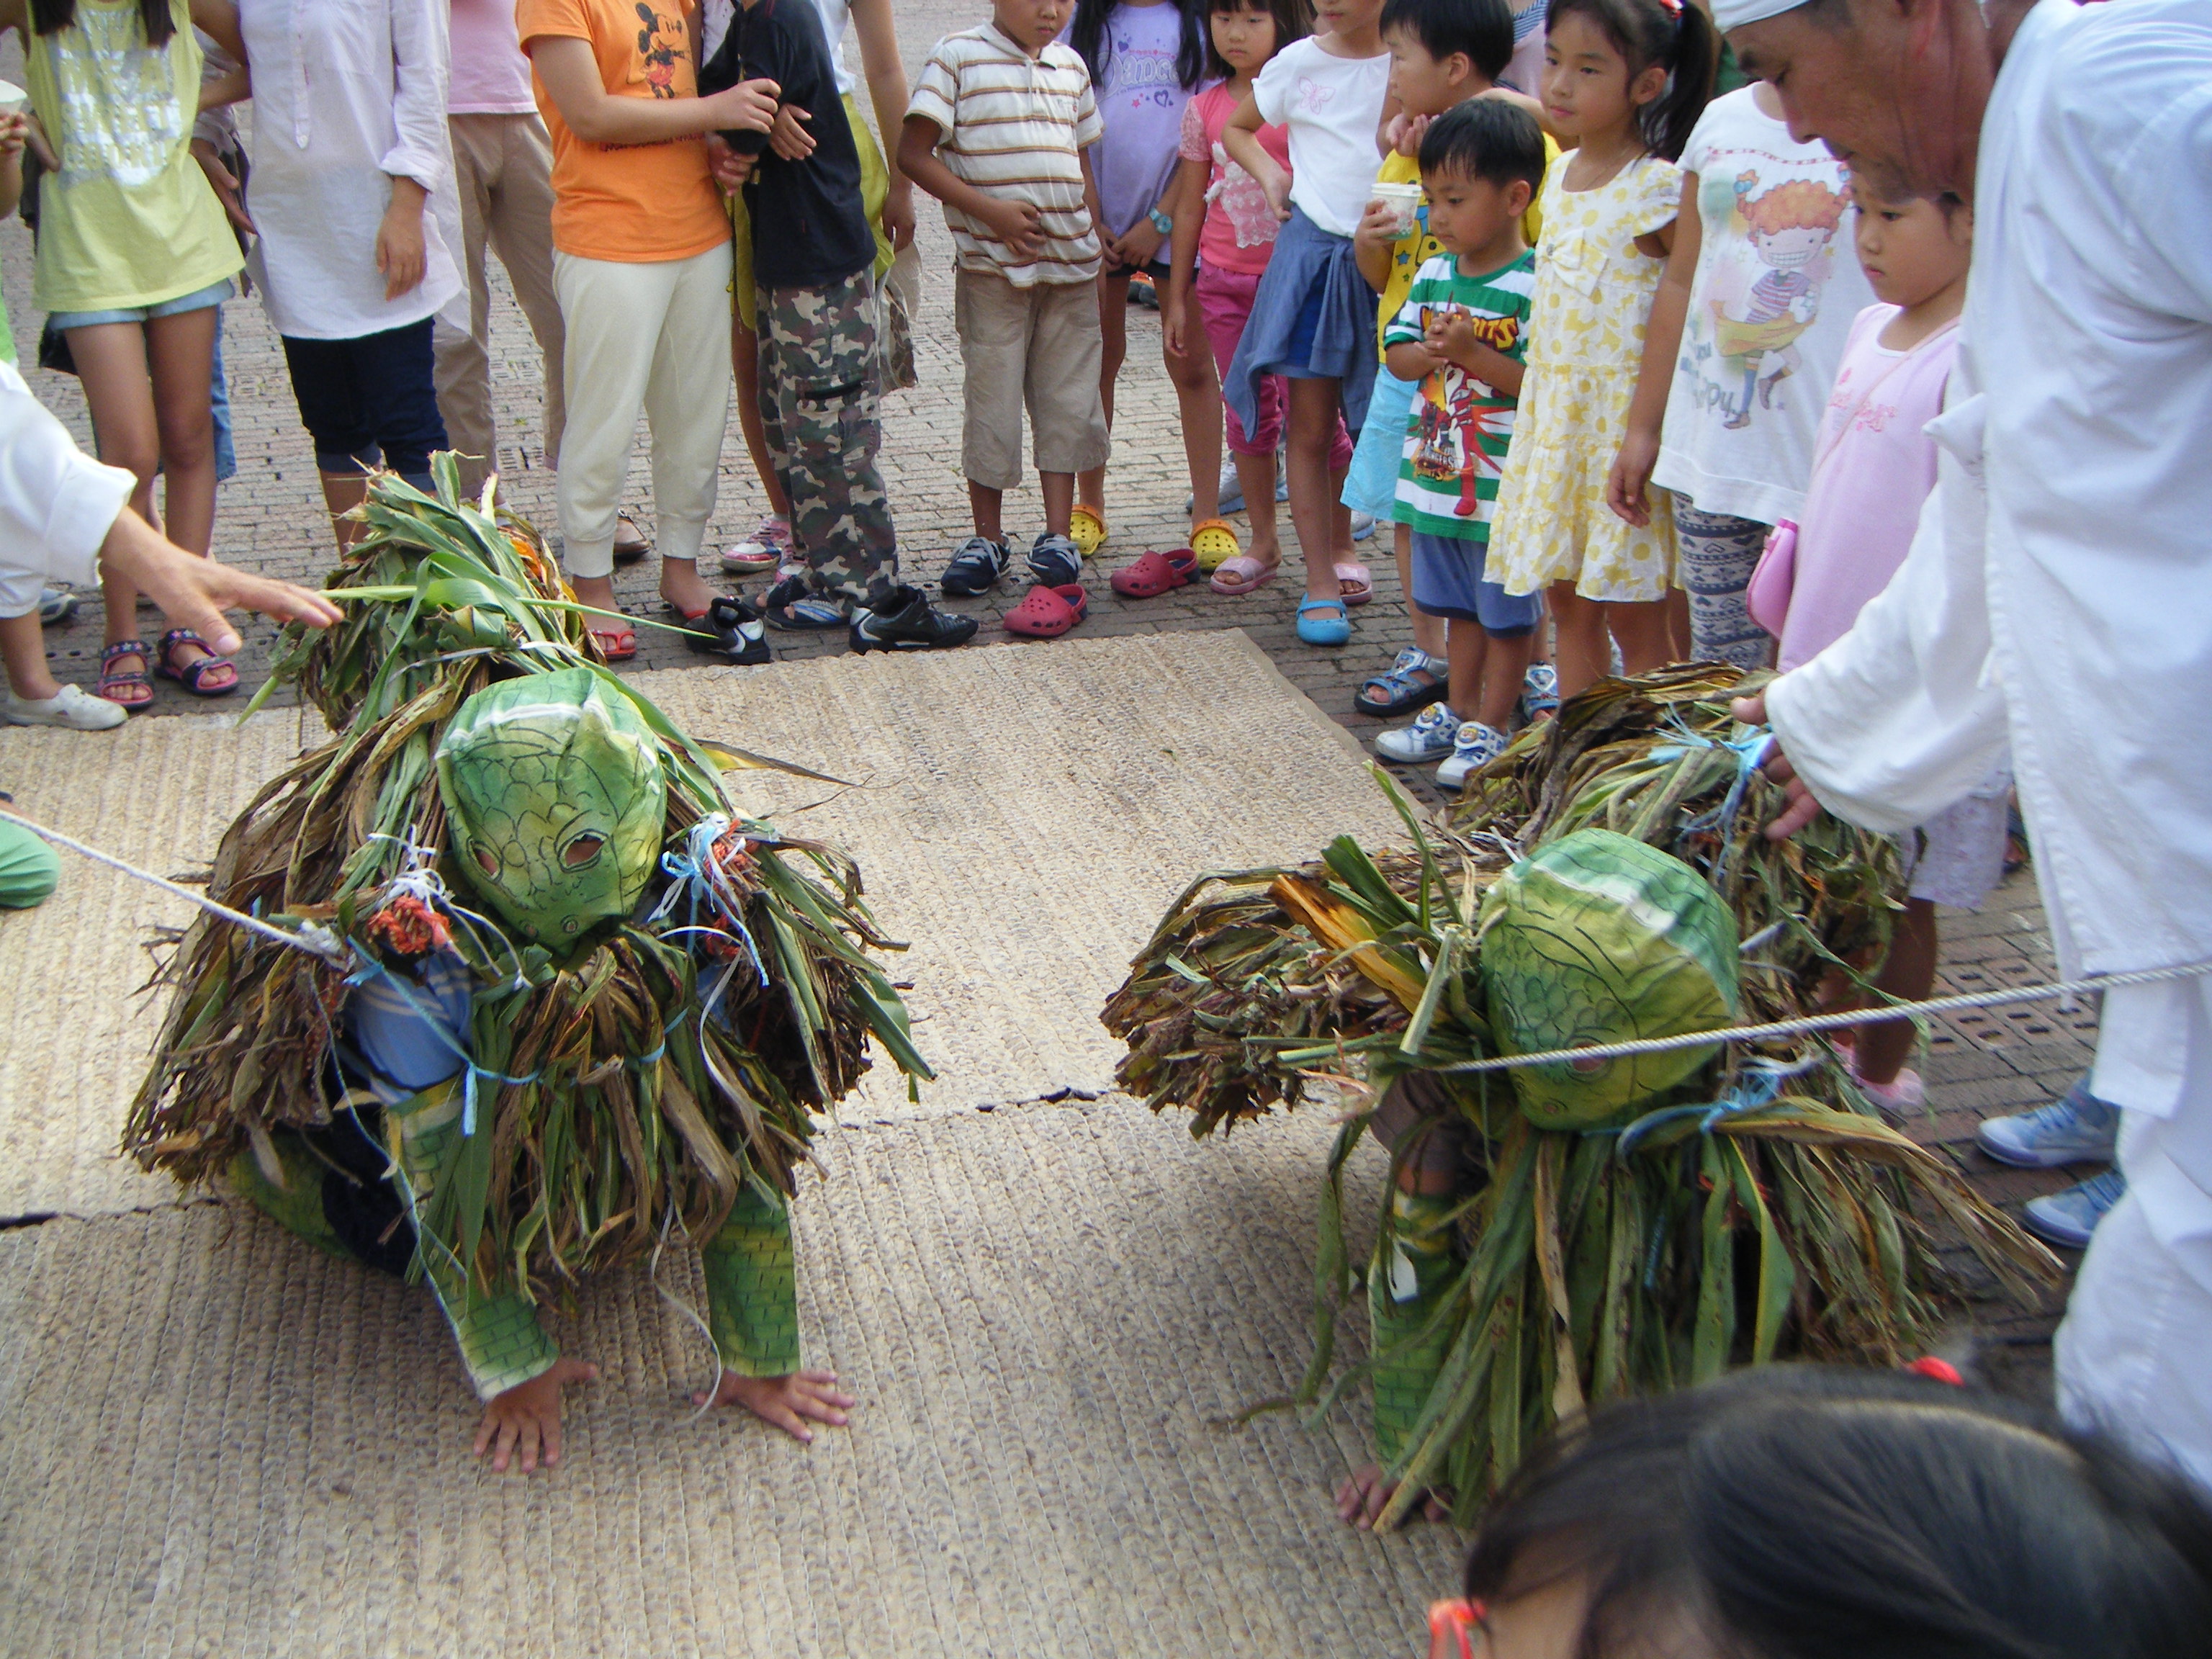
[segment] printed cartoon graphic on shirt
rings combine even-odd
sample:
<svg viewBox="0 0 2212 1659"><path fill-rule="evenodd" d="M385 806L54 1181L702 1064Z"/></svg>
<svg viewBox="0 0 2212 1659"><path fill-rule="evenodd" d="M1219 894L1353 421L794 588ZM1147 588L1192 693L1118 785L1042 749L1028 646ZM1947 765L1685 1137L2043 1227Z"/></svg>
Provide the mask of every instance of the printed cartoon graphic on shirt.
<svg viewBox="0 0 2212 1659"><path fill-rule="evenodd" d="M1415 477L1425 485L1431 499L1440 489L1456 492L1453 516L1471 520L1481 510L1477 483L1486 471L1493 480L1500 475L1499 455L1512 433L1515 408L1481 380L1448 362L1431 371L1419 387L1416 430L1409 457ZM1490 315L1462 305L1422 306L1419 315L1425 331L1458 315L1472 319L1476 341L1510 356L1520 339L1521 320L1517 314ZM1486 450L1483 439L1493 441Z"/></svg>
<svg viewBox="0 0 2212 1659"><path fill-rule="evenodd" d="M678 69L689 59L689 37L683 18L661 13L641 0L635 7L641 24L637 39L637 48L642 65L642 75L653 97L665 99L684 95L678 82Z"/></svg>
<svg viewBox="0 0 2212 1659"><path fill-rule="evenodd" d="M145 44L136 7L106 9L81 7L76 27L52 36L55 78L63 104L63 177L105 174L125 186L141 186L159 176L185 136L191 118L181 106L167 52Z"/></svg>
<svg viewBox="0 0 2212 1659"><path fill-rule="evenodd" d="M1838 255L1838 234L1849 195L1820 179L1794 176L1770 185L1757 169L1745 168L1731 178L1708 176L1703 180L1698 207L1706 224L1735 230L1708 290L1703 314L1693 314L1686 332L1683 368L1695 376L1706 405L1723 410L1728 428L1748 427L1754 408L1779 409L1781 383L1800 366L1795 343L1817 319L1822 293Z"/></svg>

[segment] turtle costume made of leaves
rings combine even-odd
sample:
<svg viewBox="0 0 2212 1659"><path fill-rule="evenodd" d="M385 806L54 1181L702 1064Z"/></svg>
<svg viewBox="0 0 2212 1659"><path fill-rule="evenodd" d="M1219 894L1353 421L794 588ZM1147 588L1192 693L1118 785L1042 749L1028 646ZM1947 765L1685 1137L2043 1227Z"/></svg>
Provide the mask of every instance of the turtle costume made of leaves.
<svg viewBox="0 0 2212 1659"><path fill-rule="evenodd" d="M1954 1166L1882 1121L1827 1044L1699 1045L1670 1052L1477 1073L1453 1066L1805 1015L1838 975L1865 988L1900 901L1894 848L1885 839L1825 817L1787 843L1764 839L1780 794L1755 769L1761 742L1732 718L1741 671L1703 664L1596 685L1474 777L1464 799L1425 823L1382 774L1415 848L1373 855L1342 837L1308 866L1201 876L1168 912L1102 1017L1128 1045L1117 1079L1155 1109L1185 1108L1201 1137L1299 1103L1316 1080L1368 1088L1369 1103L1343 1122L1322 1189L1315 1357L1297 1397L1317 1420L1353 1387L1372 1382L1379 1453L1398 1489L1381 1519L1393 1526L1427 1490L1448 1494L1464 1524L1551 1427L1595 1403L1711 1379L1733 1365L1798 1357L1897 1366L1928 1351L1956 1284L1938 1257L1945 1234L2023 1297L2056 1277L2057 1262L1964 1185ZM1449 1200L1387 1188L1375 1253L1363 1276L1346 1247L1342 1174L1387 1089L1409 1073L1427 1073L1482 1152L1479 1178ZM1369 1358L1331 1378L1337 1310L1364 1279L1372 1334Z"/></svg>
<svg viewBox="0 0 2212 1659"><path fill-rule="evenodd" d="M127 1152L187 1184L226 1180L318 1244L363 1255L331 1225L330 1182L383 1175L403 1200L405 1270L429 1279L454 1323L472 1381L485 1397L550 1365L535 1308L586 1273L647 1258L679 1237L706 1250L711 1330L725 1365L761 1375L798 1361L787 1206L813 1124L866 1070L871 1038L909 1077L927 1077L899 998L871 953L899 948L877 930L848 859L734 813L720 784L723 769L780 763L691 738L604 665L538 537L484 497L463 500L451 456L434 458L434 497L380 474L359 514L365 529L326 586L345 613L327 632L290 631L270 684L295 683L337 733L264 787L224 835L208 887L213 899L343 943L350 968L203 917L181 936L164 969L173 997L124 1139ZM446 1055L436 1085L414 1090L358 1063L370 1003Z"/></svg>

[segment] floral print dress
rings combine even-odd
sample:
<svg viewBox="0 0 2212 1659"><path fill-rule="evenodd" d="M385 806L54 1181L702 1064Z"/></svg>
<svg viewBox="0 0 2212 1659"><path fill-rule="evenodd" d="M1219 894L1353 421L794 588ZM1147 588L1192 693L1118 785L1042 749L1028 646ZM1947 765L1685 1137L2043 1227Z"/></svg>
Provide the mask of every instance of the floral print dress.
<svg viewBox="0 0 2212 1659"><path fill-rule="evenodd" d="M1488 576L1514 593L1531 592L1555 581L1571 580L1582 598L1636 603L1662 599L1675 578L1676 545L1669 497L1653 490L1651 524L1640 529L1620 520L1605 504L1607 477L1620 443L1640 368L1646 325L1666 261L1639 251L1635 242L1677 217L1683 174L1676 165L1650 155L1634 161L1596 189L1570 192L1564 185L1571 152L1550 164L1540 198L1543 230L1536 252L1537 276L1530 319L1528 368L1490 542Z"/></svg>

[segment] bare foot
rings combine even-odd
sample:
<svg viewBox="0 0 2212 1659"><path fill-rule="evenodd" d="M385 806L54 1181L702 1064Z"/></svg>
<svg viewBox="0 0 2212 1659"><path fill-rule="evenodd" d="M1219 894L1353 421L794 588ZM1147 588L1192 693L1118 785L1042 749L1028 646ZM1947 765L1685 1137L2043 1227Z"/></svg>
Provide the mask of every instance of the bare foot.
<svg viewBox="0 0 2212 1659"><path fill-rule="evenodd" d="M804 1371L769 1377L749 1377L725 1369L714 1395L714 1407L739 1403L762 1419L779 1428L803 1443L811 1443L814 1437L806 1419L831 1426L844 1426L854 1398L839 1390L834 1371ZM695 1406L706 1406L708 1396L702 1390L692 1396Z"/></svg>
<svg viewBox="0 0 2212 1659"><path fill-rule="evenodd" d="M1370 1530L1397 1490L1398 1483L1386 1480L1379 1465L1370 1464L1362 1468L1345 1481L1337 1492L1336 1504L1340 1520L1362 1530ZM1435 1492L1425 1494L1419 1503L1420 1517L1432 1522L1442 1522L1449 1518L1449 1509Z"/></svg>
<svg viewBox="0 0 2212 1659"><path fill-rule="evenodd" d="M587 1363L564 1358L538 1377L505 1391L487 1403L473 1446L479 1461L490 1450L494 1472L506 1473L515 1453L520 1453L521 1472L528 1474L543 1464L548 1470L556 1466L561 1455L561 1389L567 1382L596 1381L599 1368Z"/></svg>
<svg viewBox="0 0 2212 1659"><path fill-rule="evenodd" d="M689 617L702 614L721 592L700 576L696 561L664 560L659 589L662 599Z"/></svg>

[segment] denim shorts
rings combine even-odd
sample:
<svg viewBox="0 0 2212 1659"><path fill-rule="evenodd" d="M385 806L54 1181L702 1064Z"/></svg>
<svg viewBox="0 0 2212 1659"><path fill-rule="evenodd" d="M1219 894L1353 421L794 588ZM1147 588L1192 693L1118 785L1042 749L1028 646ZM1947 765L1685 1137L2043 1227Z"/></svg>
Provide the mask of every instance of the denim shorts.
<svg viewBox="0 0 2212 1659"><path fill-rule="evenodd" d="M119 323L139 323L217 306L233 296L233 284L228 277L195 292L149 306L92 311L51 313L50 322L58 331Z"/></svg>
<svg viewBox="0 0 2212 1659"><path fill-rule="evenodd" d="M380 462L413 483L428 477L429 453L447 447L447 436L435 398L432 318L352 339L326 340L281 337L301 417L311 437L319 471L336 477L356 476Z"/></svg>
<svg viewBox="0 0 2212 1659"><path fill-rule="evenodd" d="M1414 606L1427 615L1478 623L1486 634L1500 638L1522 638L1534 633L1543 612L1540 594L1509 595L1500 584L1486 579L1486 542L1437 536L1416 530L1411 537L1412 597Z"/></svg>

